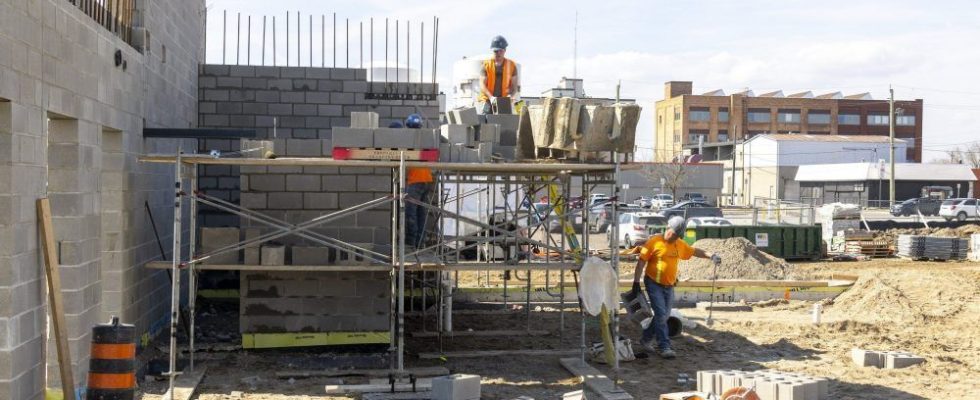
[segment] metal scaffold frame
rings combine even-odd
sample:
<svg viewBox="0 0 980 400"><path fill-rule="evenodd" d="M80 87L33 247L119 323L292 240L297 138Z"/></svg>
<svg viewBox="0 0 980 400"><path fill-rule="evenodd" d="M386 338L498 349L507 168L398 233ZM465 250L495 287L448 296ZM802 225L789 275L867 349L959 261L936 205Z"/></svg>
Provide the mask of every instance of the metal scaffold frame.
<svg viewBox="0 0 980 400"><path fill-rule="evenodd" d="M560 302L560 343L564 338L565 312L564 271L578 271L589 250L588 198L598 185L610 185L616 194L620 164L562 164L510 163L490 164L414 162L404 160L390 161L336 160L325 158L223 158L179 153L175 156L153 155L141 157L140 162L174 164L174 229L172 262L150 262L150 268L169 268L172 274L169 372L171 392L176 378L177 324L180 308L180 275L182 269L188 269L189 347L189 369L194 370L194 318L198 271L209 268L226 270L387 271L391 273L392 308L389 335L393 359L390 366L394 373L404 372L406 293L406 273L412 273L411 283L421 282L423 309L422 327L426 325L425 305L429 272L438 272L438 282L451 271L527 271L525 308L530 332L530 305L531 271L560 271L557 294L551 293L549 274L545 274L546 293ZM343 210L331 212L294 224L206 194L198 190L197 169L200 164L213 165L369 167L391 169L392 189L390 194ZM197 265L211 257L287 236L294 235L321 245L344 251L358 251L376 265L275 266ZM383 254L316 232L313 228L342 217L391 204L391 254ZM275 229L270 232L202 254L195 254L198 202ZM405 241L405 206L410 203L422 208L437 221L437 240L419 248L407 247ZM437 178L435 202L421 202L407 196L406 187L407 168L429 167ZM489 213L486 221L466 215L460 208L463 199L481 193L485 194ZM441 348L444 320L452 320L451 295L445 296L440 283L439 288L437 322ZM182 254L181 239L184 198L189 201L190 242L188 255ZM445 235L445 221L477 227L477 233ZM583 207L571 207L573 178L580 180ZM570 225L575 225L575 216L581 216L583 237L581 247ZM535 205L540 191L548 193L548 205L539 209ZM582 317L581 332L581 354L584 359L586 348L585 321ZM562 233L557 240L549 233L551 221L557 221ZM477 261L463 261L461 252L476 249ZM613 337L618 337L618 318L612 313ZM619 274L617 251L613 251L613 270ZM543 257L532 257L531 248L544 251ZM616 226L617 212L614 201L611 226ZM463 185L478 185L477 189L461 192ZM503 251L503 261L496 256L498 245ZM612 249L619 247L614 231ZM186 191L182 183L189 180L190 186ZM507 296L504 280L504 307ZM543 231L544 239L535 239Z"/></svg>

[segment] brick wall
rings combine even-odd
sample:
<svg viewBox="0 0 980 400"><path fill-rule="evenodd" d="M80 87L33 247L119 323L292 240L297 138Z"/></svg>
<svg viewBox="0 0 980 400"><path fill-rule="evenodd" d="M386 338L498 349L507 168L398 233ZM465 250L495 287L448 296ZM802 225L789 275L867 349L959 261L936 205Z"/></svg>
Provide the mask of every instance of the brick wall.
<svg viewBox="0 0 980 400"><path fill-rule="evenodd" d="M0 304L0 399L41 399L45 385L60 388L53 341L46 339L46 293L38 241L35 201L44 196L51 198L55 236L60 245L60 269L72 364L77 389L86 386L91 326L107 320L110 314L119 315L124 322L135 324L140 335L166 324L170 300L166 272L142 269L143 262L160 257L143 203L147 200L156 217L161 240L168 243L172 237L172 166L139 164L137 156L146 152L165 151L173 153L181 145L174 141L143 140L143 126L183 128L196 125L197 66L202 47L204 1L139 2L140 11L153 35L152 47L140 53L103 28L69 2L61 0L0 2L0 147ZM113 57L118 49L128 68L115 67ZM183 143L185 150L198 146L190 141ZM167 47L168 59L162 59L162 46Z"/></svg>

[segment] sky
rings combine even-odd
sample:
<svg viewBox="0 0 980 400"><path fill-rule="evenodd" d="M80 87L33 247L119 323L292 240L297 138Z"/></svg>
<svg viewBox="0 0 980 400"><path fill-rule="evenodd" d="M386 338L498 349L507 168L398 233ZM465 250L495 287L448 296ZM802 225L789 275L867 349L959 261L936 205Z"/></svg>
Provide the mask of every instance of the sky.
<svg viewBox="0 0 980 400"><path fill-rule="evenodd" d="M499 0L484 2L449 0L407 1L369 0L334 2L299 0L208 0L207 62L222 63L222 15L227 10L225 63L246 63L247 17L252 15L252 64L261 63L262 15L267 20L266 64L272 64L271 19L276 15L278 64L286 59L284 24L287 10L291 12L291 65L296 65L296 11L301 12L301 65L309 65L311 47L313 65L333 65L333 13L337 16L337 66L360 67L359 26L364 22L365 64L369 63L369 21L375 19L374 60L383 62L384 19L389 19L391 40L390 59L394 59L394 24L397 19L402 36L407 23L411 25L410 42L400 35L399 59L410 53L412 69L424 58L424 78L431 81L432 17L439 17L437 80L444 92L451 89L453 63L461 58L489 54L490 40L496 35L504 35L510 44L507 55L522 65L522 95L535 96L573 74L583 79L587 96L612 97L619 82L623 98L634 98L644 108L637 134L638 160L652 157L654 102L663 98L663 83L670 80L694 81L695 94L721 88L727 93L748 87L758 93L782 89L787 94L811 89L815 94L839 91L846 94L870 92L875 99L887 99L890 84L899 100L924 99L923 160L946 158L945 150L980 142L980 49L980 3L972 1L795 1L791 0L693 1L523 1ZM242 15L241 53L235 48L238 13ZM350 59L346 55L344 21L350 20ZM309 46L309 15L313 15L313 46ZM326 30L323 57L319 34ZM574 50L577 12L577 58ZM420 34L424 22L424 39Z"/></svg>

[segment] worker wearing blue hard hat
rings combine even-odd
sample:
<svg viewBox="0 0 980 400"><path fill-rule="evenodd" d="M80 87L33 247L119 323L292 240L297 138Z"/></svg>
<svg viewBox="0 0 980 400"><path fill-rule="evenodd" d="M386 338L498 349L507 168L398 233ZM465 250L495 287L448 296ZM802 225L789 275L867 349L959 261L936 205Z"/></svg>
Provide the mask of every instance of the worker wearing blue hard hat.
<svg viewBox="0 0 980 400"><path fill-rule="evenodd" d="M420 248L425 246L425 229L428 211L424 206L411 202L405 202L405 244L412 248ZM430 195L433 190L433 175L431 169L422 167L409 167L406 172L406 185L405 192L408 197L421 203L427 203ZM423 119L419 114L410 114L404 122L405 128L422 129Z"/></svg>
<svg viewBox="0 0 980 400"><path fill-rule="evenodd" d="M491 98L499 98L504 97L514 99L518 98L520 86L517 67L514 61L505 57L508 45L507 39L498 35L493 38L491 42L492 57L484 61L481 71L479 101L483 104L477 109L486 114L491 113Z"/></svg>

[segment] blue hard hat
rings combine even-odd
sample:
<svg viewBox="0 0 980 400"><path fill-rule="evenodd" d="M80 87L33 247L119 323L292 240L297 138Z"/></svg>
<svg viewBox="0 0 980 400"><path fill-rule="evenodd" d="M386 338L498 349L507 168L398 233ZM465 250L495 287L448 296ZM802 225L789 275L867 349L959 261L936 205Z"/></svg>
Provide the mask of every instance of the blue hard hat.
<svg viewBox="0 0 980 400"><path fill-rule="evenodd" d="M422 117L418 114L411 114L406 118L405 122L405 126L409 128L418 129L422 127Z"/></svg>
<svg viewBox="0 0 980 400"><path fill-rule="evenodd" d="M388 127L391 128L403 128L403 126L401 122L397 121L394 121L390 123Z"/></svg>
<svg viewBox="0 0 980 400"><path fill-rule="evenodd" d="M491 44L491 49L494 50L506 49L508 47L508 43L504 37L498 35L493 38Z"/></svg>

